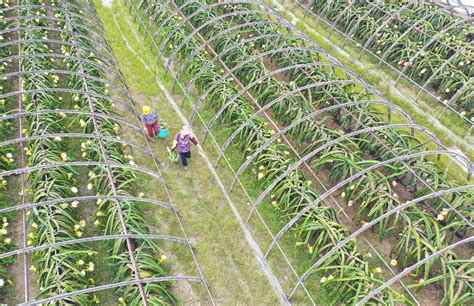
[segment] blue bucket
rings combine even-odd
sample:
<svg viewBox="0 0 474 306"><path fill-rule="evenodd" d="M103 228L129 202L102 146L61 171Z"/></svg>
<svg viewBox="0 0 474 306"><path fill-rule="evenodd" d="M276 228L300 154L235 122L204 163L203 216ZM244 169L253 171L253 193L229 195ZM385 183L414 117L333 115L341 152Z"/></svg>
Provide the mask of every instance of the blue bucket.
<svg viewBox="0 0 474 306"><path fill-rule="evenodd" d="M169 129L160 129L159 132L158 137L160 138L164 138L168 137L169 133Z"/></svg>

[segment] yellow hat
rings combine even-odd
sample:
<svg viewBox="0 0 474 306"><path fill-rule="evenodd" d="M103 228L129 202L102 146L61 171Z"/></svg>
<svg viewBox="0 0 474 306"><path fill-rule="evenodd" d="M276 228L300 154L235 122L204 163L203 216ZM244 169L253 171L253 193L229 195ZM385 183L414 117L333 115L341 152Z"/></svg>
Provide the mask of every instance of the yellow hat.
<svg viewBox="0 0 474 306"><path fill-rule="evenodd" d="M143 106L143 113L145 114L149 114L151 110L152 109L148 106Z"/></svg>

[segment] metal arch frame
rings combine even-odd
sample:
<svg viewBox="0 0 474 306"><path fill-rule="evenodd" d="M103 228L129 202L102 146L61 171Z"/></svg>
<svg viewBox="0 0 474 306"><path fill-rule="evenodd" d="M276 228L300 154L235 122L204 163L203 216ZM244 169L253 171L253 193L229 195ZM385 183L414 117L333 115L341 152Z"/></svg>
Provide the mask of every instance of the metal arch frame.
<svg viewBox="0 0 474 306"><path fill-rule="evenodd" d="M361 306L376 294L400 279L415 269L421 266L427 262L437 257L450 250L466 243L474 241L474 236L472 236L461 240L449 245L442 249L437 251L434 253L424 258L424 259L409 267L404 269L404 270L389 280L384 282L383 284L376 289L372 291L360 301L355 305Z"/></svg>
<svg viewBox="0 0 474 306"><path fill-rule="evenodd" d="M208 89L200 97L197 103L198 106L202 103L201 101L206 99L211 92L231 75L237 70L243 67L244 65L268 55L278 53L283 53L289 51L301 51L303 50L308 51L312 51L316 52L317 49L310 47L285 47L281 48L273 49L269 51L262 52L250 57L245 60L234 66L225 73ZM207 68L206 65L201 69L189 83L185 91L187 96L191 87L196 80L199 75ZM351 80L355 83L359 82L362 85L366 86L368 84L362 81L361 81ZM328 66L333 66L338 65L338 63L328 62ZM213 61L219 57L222 56L222 52L215 57L214 57ZM378 95L377 91L372 93L375 95ZM342 69L346 72L351 73L344 69ZM185 99L184 97L182 104L184 103ZM212 64L212 62L208 62L208 64ZM384 96L379 96L382 98Z"/></svg>
<svg viewBox="0 0 474 306"><path fill-rule="evenodd" d="M56 6L44 5L24 4L19 5L11 6L10 6L6 8L0 8L0 12L4 13L12 10L40 8L45 8L55 10L59 9ZM84 7L86 8L88 13L90 13L86 16L90 17L94 17L92 15L92 11L90 11L91 8L88 4ZM76 5L71 5L71 7L81 10L83 8ZM77 16L80 17L79 15L75 13L68 10L68 12Z"/></svg>
<svg viewBox="0 0 474 306"><path fill-rule="evenodd" d="M346 245L348 242L357 237L370 228L374 225L378 224L382 220L406 208L423 201L433 198L461 191L468 189L473 189L474 185L469 185L445 190L428 194L415 199L409 201L386 212L380 216L364 225L360 228L355 231L339 243L328 252L318 259L318 261L305 271L298 281L296 285L291 292L289 296L289 300L295 294L301 284L304 283L314 269L320 266L327 258Z"/></svg>
<svg viewBox="0 0 474 306"><path fill-rule="evenodd" d="M290 167L276 179L260 194L259 198L255 201L254 206L249 214L248 220L250 219L255 211L259 206L263 200L278 183L283 179L292 171L298 168L300 165L308 160L324 149L334 144L337 144L345 140L358 135L366 133L371 133L374 131L389 129L398 127L403 128L409 128L418 130L423 131L427 134L424 135L429 135L429 130L425 127L414 124L388 124L384 125L366 128L349 133L343 135L324 144L313 151L310 152L306 155L300 159ZM433 135L435 140L434 142L438 144L439 147L442 147L437 137ZM466 157L462 157L467 160L467 165L470 165L470 172L472 172L472 165ZM240 174L246 169L244 168ZM456 155L455 152L451 154Z"/></svg>
<svg viewBox="0 0 474 306"><path fill-rule="evenodd" d="M0 209L0 214L25 209L29 209L38 207L43 206L56 206L57 204L61 204L65 202L84 201L99 200L119 200L139 202L150 204L164 208L177 213L180 215L182 214L177 210L169 203L149 198L143 198L130 196L116 195L118 196L108 195L102 196L82 196L66 198L59 198L52 200L38 202L32 203L26 203L21 205L17 205Z"/></svg>
<svg viewBox="0 0 474 306"><path fill-rule="evenodd" d="M156 38L161 31L161 30L168 22L172 20L175 16L174 12L172 10L172 14L162 21L157 25L157 29L153 34L151 39L155 41ZM155 16L158 16L162 11L165 8L169 5L171 5L171 0L166 0L166 1L162 7L161 5L158 11L157 11ZM193 0L188 0L188 2L185 2L179 7L180 9L190 4L195 3L195 1ZM175 33L175 31L181 29L180 27L177 27L171 32Z"/></svg>
<svg viewBox="0 0 474 306"><path fill-rule="evenodd" d="M67 33L72 35L73 31L61 28L57 28L48 26L37 26L33 28L26 26L19 26L21 27L9 28L0 31L0 34L8 34L11 32L25 31L36 30L44 30L52 32L56 32ZM111 51L109 50L97 40L95 40L90 37L85 36L81 34L77 36L79 36L83 39L87 40L92 44L96 44L100 47L105 50L110 54ZM50 21L64 21L64 20L56 18L47 17L46 15L41 18ZM101 35L96 32L92 32L103 41L105 39ZM22 19L30 19L34 20L34 17L28 17ZM80 27L79 24L76 24L75 27ZM83 27L84 30L87 30L87 27ZM11 17L15 20L18 18Z"/></svg>
<svg viewBox="0 0 474 306"><path fill-rule="evenodd" d="M207 126L208 130L206 130L203 142L204 143L208 135L208 131L212 126L217 119L232 102L242 95L242 93L249 90L250 88L275 74L283 72L289 70L309 67L316 66L324 66L329 62L311 62L313 63L299 64L295 64L278 69L270 72L249 84L230 99L221 108L216 114L212 117ZM407 120L413 123L411 118L402 108L391 103L387 101L389 117L390 117L390 110L392 107L397 109ZM193 110L193 114L191 120L193 123L195 114L199 111L201 105L197 105ZM292 93L296 93L309 88L304 88L300 91L299 87L291 91ZM325 85L320 82L314 82L311 84L317 84L314 86ZM331 65L331 67L337 67L337 65ZM268 104L262 108L266 109ZM273 105L273 101L269 103ZM308 85L303 86L307 87Z"/></svg>
<svg viewBox="0 0 474 306"><path fill-rule="evenodd" d="M383 13L390 16L395 17L401 22L405 24L405 25L409 27L411 24L408 23L402 19L397 18L400 17L393 14L393 13L380 6L377 6ZM426 36L431 36L431 34L427 33L422 30L418 28L415 29L420 33ZM417 4L417 2L413 1L406 3L406 5L404 6L402 6L402 10L398 10L397 13L403 11L403 8L410 4ZM453 51L455 51L455 49L441 41L439 42L442 44ZM370 6L374 6L375 4L376 3L369 2L368 3ZM437 11L438 12L440 12L441 11L438 6Z"/></svg>
<svg viewBox="0 0 474 306"><path fill-rule="evenodd" d="M232 142L237 135L255 118L269 108L278 103L289 97L294 95L295 93L299 93L307 89L320 86L336 84L341 83L348 83L351 85L359 83L348 80L330 80L332 81L320 82L315 82L295 89L280 96L268 103L258 110L242 124L239 127L232 135L228 137L222 147L217 158L216 164L218 164L223 155L227 148ZM312 112L310 117L307 115L297 120L298 124L299 124L307 120L299 121L304 118L308 119L316 115L332 110L342 108L348 105L350 106L359 104L361 103L349 102L348 103L338 104L328 107L321 109L316 110ZM363 104L379 103L385 105L390 108L393 107L397 110L403 115L409 117L404 117L413 124L413 119L407 115L407 113L403 111L403 109L399 107L394 107L394 105L384 100L362 100ZM278 133L280 137L281 136L284 129L283 129ZM290 125L287 127L295 127Z"/></svg>
<svg viewBox="0 0 474 306"><path fill-rule="evenodd" d="M98 136L89 134L81 133L57 133L55 134L44 134L36 136L24 137L20 139L18 138L1 142L0 143L0 147L8 146L11 145L23 142L35 141L49 139L57 137L66 138L85 138L99 140L103 140L115 142L119 143L123 145L127 145L133 148L140 150L144 153L148 155L156 155L143 146L130 141L119 139L115 137L107 136L101 136L103 135ZM0 171L0 178L2 174Z"/></svg>
<svg viewBox="0 0 474 306"><path fill-rule="evenodd" d="M432 80L439 75L439 74L447 65L451 63L451 61L455 59L463 50L470 46L470 45L467 44L460 49L455 52L454 54L449 57L449 59L445 60L441 66L435 71L433 73L428 79L422 86L422 89L426 91L427 90L426 88L430 83L431 85ZM422 90L420 88L420 91L418 93L415 101L418 100L421 94Z"/></svg>
<svg viewBox="0 0 474 306"><path fill-rule="evenodd" d="M286 223L284 227L279 231L270 245L267 251L265 256L268 257L276 242L278 242L284 234L288 232L293 225L302 217L308 212L315 207L329 196L330 196L340 188L341 188L347 184L352 182L365 174L370 172L383 166L403 160L407 160L425 156L430 155L449 154L457 156L463 156L456 152L448 150L435 150L433 151L425 151L416 153L412 153L400 156L387 160L381 161L358 172L354 174L348 178L341 181L337 184L332 187L327 191L305 207L293 217L290 221ZM396 212L400 210L395 209Z"/></svg>
<svg viewBox="0 0 474 306"><path fill-rule="evenodd" d="M110 58L105 56L100 52L94 49L87 48L81 45L77 44L54 39L48 39L50 38L46 39L35 39L21 40L9 41L4 43L0 43L0 48L12 45L16 45L15 46L26 43L44 43L62 45L66 45L85 50L93 54L105 62L109 61L109 65L110 64ZM103 59L105 58L106 60Z"/></svg>
<svg viewBox="0 0 474 306"><path fill-rule="evenodd" d="M20 60L24 58L48 57L55 58L68 59L72 59L76 61L82 60L84 62L94 66L97 68L100 68L106 70L106 72L111 74L118 78L119 78L119 76L118 72L111 68L110 66L103 64L101 64L105 62L97 62L91 61L87 59L82 59L75 56L66 56L62 54L56 53L38 53L34 54L26 55L25 54L9 56L7 57L0 58L0 63L2 62L19 59Z"/></svg>
<svg viewBox="0 0 474 306"><path fill-rule="evenodd" d="M288 51L304 50L311 51L315 51L315 49L311 47L286 47L284 48L272 49L272 50L259 53L250 57L236 65L231 68L221 76L219 78L215 83L202 94L200 96L196 104L196 105L200 105L214 89L218 86L223 82L237 70L241 68L247 64L270 54L287 52ZM228 48L223 51L212 59L212 60L207 62L206 65L201 68L188 83L188 84L185 90L185 96L182 101L181 105L183 105L186 99L185 97L189 94L189 91L194 84L197 79L205 70L225 53L229 52ZM233 47L237 45L232 45ZM230 48L231 50L234 48Z"/></svg>
<svg viewBox="0 0 474 306"><path fill-rule="evenodd" d="M326 23L330 25L332 29L338 31L341 35L345 37L344 47L349 39L353 42L357 44L362 50L380 59L379 55L366 48L362 46L355 40L351 37L353 32L352 31L348 34L340 30L334 25L325 20L325 18L318 15L313 12L308 10L302 5L298 3L303 8L307 14L309 12L318 18L318 21L324 19ZM409 67L404 65L402 72L391 64L384 62L384 63L399 74L396 80L395 85L397 84L401 76L405 77L407 80L417 86L420 90L429 95L441 105L445 105L443 102L430 92L424 88L414 80L408 76L403 73ZM448 108L457 115L464 119L467 123L471 124L471 130L474 125L464 116L460 114L460 112L456 110L451 107ZM378 5L376 3L372 3L369 10L374 8L374 5ZM427 45L425 44L422 49L417 52L420 52L425 49ZM368 12L364 14L361 18L367 16ZM436 36L444 32L438 32ZM363 20L360 18L358 24ZM468 131L467 135L470 133ZM474 18L471 19L474 20Z"/></svg>
<svg viewBox="0 0 474 306"><path fill-rule="evenodd" d="M120 117L113 116L105 114L90 112L76 110L64 109L56 109L52 110L45 110L30 112L24 112L18 113L2 116L0 116L0 121L8 120L13 119L17 119L22 117L53 114L58 114L62 113L67 114L88 115L91 116L94 114L99 117L119 122L127 125L137 130L142 131L141 127Z"/></svg>
<svg viewBox="0 0 474 306"><path fill-rule="evenodd" d="M340 68L341 66L329 63L330 62L311 62L313 63L297 64L293 64L267 73L260 77L243 88L235 95L224 104L221 108L212 118L209 122L208 128L212 126L214 121L220 116L227 106L231 105L234 101L240 97L251 88L261 82L268 78L269 80L273 75L284 72L288 70L297 69L316 66L329 66L332 68L337 67L335 68ZM192 116L190 122L194 122L195 115L200 109L205 100L203 99L198 102L193 110ZM205 140L208 133L206 131L204 139Z"/></svg>
<svg viewBox="0 0 474 306"><path fill-rule="evenodd" d="M96 81L102 83L107 84L113 87L122 93L126 93L125 89L116 83L111 81L107 78L99 78L90 74L86 73L82 73L74 71L62 70L51 69L49 70L31 70L27 71L23 70L4 74L0 74L0 77L6 78L32 74L40 74L47 73L60 74L69 76L73 75L74 76L80 76L88 78Z"/></svg>
<svg viewBox="0 0 474 306"><path fill-rule="evenodd" d="M346 8L337 14L336 19L331 23L337 24L339 21L349 9L351 9L356 2L355 1L351 1L346 7ZM330 29L332 30L328 33L331 34L334 30L335 29ZM319 23L319 20L318 21Z"/></svg>
<svg viewBox="0 0 474 306"><path fill-rule="evenodd" d="M90 288L83 289L73 292L63 294L56 296L50 297L42 300L29 302L28 304L20 304L23 305L41 305L49 302L74 296L84 294L92 293L104 290L117 288L122 287L129 285L145 284L149 283L158 282L183 281L200 283L201 285L208 286L203 279L199 277L187 276L167 276L165 277L144 278L139 281L135 280L132 280L104 285L97 286Z"/></svg>
<svg viewBox="0 0 474 306"><path fill-rule="evenodd" d="M260 24L264 25L268 25L273 24L278 25L281 23L272 21L266 20L261 21L235 25L223 31L212 37L208 40L201 44L198 48L194 49L190 56L183 61L180 66L176 73L174 80L173 89L175 86L177 81L181 75L188 62L195 56L203 49L215 39L221 36L234 30L249 26L260 25ZM291 36L294 34L283 34L283 33L278 36ZM250 40L254 38L245 39L244 41ZM211 61L214 62L217 58L217 57ZM232 47L237 47L237 45L232 45ZM269 35L271 34L266 34ZM257 36L260 37L262 36ZM211 65L207 66L208 67Z"/></svg>
<svg viewBox="0 0 474 306"><path fill-rule="evenodd" d="M29 166L12 170L5 171L0 173L1 177L21 174L22 173L29 173L35 171L39 171L54 168L64 167L87 166L109 166L113 168L119 168L127 170L133 170L147 174L156 179L162 182L163 178L159 174L146 168L141 167L137 166L132 166L127 164L123 164L112 162L102 162L82 161L77 162L65 162L57 163L43 164L35 166Z"/></svg>
<svg viewBox="0 0 474 306"><path fill-rule="evenodd" d="M173 60L176 55L183 46L192 39L193 39L196 34L201 30L215 22L227 17L231 17L240 15L244 15L252 13L258 13L261 11L257 10L245 10L241 11L234 11L226 14L220 15L207 21L194 30L190 35L186 37L180 45L174 49L172 54L169 57L166 64L167 68L169 69L173 62Z"/></svg>
<svg viewBox="0 0 474 306"><path fill-rule="evenodd" d="M441 117L448 108L452 108L451 103L459 99L457 98L464 93L466 89L470 87L470 85L474 83L474 77L471 77L468 81L464 83L463 87L460 88L450 99L446 105L443 110L440 114L439 117ZM474 94L471 90L470 94L467 95L467 97L471 96ZM467 119L469 120L467 121L473 121L471 120Z"/></svg>
<svg viewBox="0 0 474 306"><path fill-rule="evenodd" d="M372 35L366 42L364 45L364 48L368 48L368 47L372 42L381 30L386 26L388 22L392 21L393 19L397 19L398 21L398 18L401 13L406 7L409 3L403 5L400 10L397 11L397 14L393 15L391 14L387 14L388 16L380 25ZM362 51L359 55L359 60L362 55ZM383 9L381 10L385 12Z"/></svg>
<svg viewBox="0 0 474 306"><path fill-rule="evenodd" d="M151 20L155 20L158 15L162 13L162 9L168 4L170 4L170 0L165 1L167 2L164 1L157 6L157 9L159 10L154 11L152 16L149 16L149 19L146 26L144 24L144 26L147 30L150 29L151 25ZM148 6L145 10L148 10L148 8L156 4L154 1L150 1L148 4ZM152 40L154 40L155 36L150 33L151 39ZM158 24L158 28L160 28L163 22L161 22L159 26ZM130 6L130 11L131 13L132 6ZM137 15L135 15L134 22L136 19ZM167 19L166 22L169 20L171 19ZM137 10L137 8L134 9ZM152 48L151 46L150 50Z"/></svg>
<svg viewBox="0 0 474 306"><path fill-rule="evenodd" d="M55 39L51 39L47 38L49 39L28 39L26 40L20 39L12 41L8 41L3 43L0 43L0 47L4 47L12 45L20 45L26 43L44 43L60 45L67 45L73 47L90 52L96 56L101 60L105 62L109 62L109 64L112 64L110 58L102 53L103 52L96 50L98 49L91 49L82 45L76 43L72 43L60 40ZM31 30L32 29L26 28L22 28L25 29ZM109 52L106 48L105 51L106 49L108 53Z"/></svg>
<svg viewBox="0 0 474 306"><path fill-rule="evenodd" d="M282 135L293 128L310 118L321 113L335 109L353 105L369 103L378 103L385 104L390 103L383 100L381 101L374 100L372 101L357 101L338 104L315 111L301 118L282 129L268 140L265 144L253 153L239 168L233 181L231 185L230 191L232 191L235 186L236 180L246 169L259 153L269 146L277 139ZM412 123L410 124L419 128L417 129L426 133L430 131ZM428 137L438 140L433 134ZM414 131L414 127L412 127L412 135ZM413 120L408 120L411 122ZM399 109L398 107L395 109Z"/></svg>
<svg viewBox="0 0 474 306"><path fill-rule="evenodd" d="M192 246L191 242L187 240L180 237L166 235L148 234L115 234L113 235L109 235L95 236L82 238L78 238L66 240L61 241L53 243L45 244L38 246L31 246L24 248L22 248L0 254L0 259L6 258L12 256L19 255L24 253L28 253L40 251L63 246L68 245L74 245L81 244L87 242L101 241L105 240L114 239L154 239L167 240L177 242L187 246Z"/></svg>
<svg viewBox="0 0 474 306"><path fill-rule="evenodd" d="M109 161L109 154L105 147L104 143L100 138L98 142L102 159L108 164L105 166L107 174L107 179L110 192L116 196L119 194L117 190L116 183L113 171ZM141 281L141 277L136 259L135 247L129 238L126 238L126 248L128 251L128 256L134 272L134 277L137 281ZM125 219L121 201L115 199L115 208L119 217L121 230L124 234L128 235L129 231L128 225L126 219ZM82 77L83 86L86 93L87 101L91 112L95 112L96 105L92 102L88 83L85 77ZM148 297L142 284L139 282L138 287L144 305L148 306ZM101 134L96 116L92 115L92 121L95 135L101 136ZM84 63L79 60L79 69L81 73L84 73ZM73 34L70 38L69 42L77 43L77 37ZM75 46L75 51L80 53L81 49L76 47ZM66 15L68 22L71 22L69 15ZM158 174L159 180L163 180L160 174ZM65 2L64 8L67 6L67 2Z"/></svg>
<svg viewBox="0 0 474 306"><path fill-rule="evenodd" d="M430 14L428 14L424 16L425 17L419 19L414 23L405 31L399 36L397 38L391 45L382 55L381 59L378 64L377 68L381 65L382 61L385 61L387 56L389 56L390 51L397 45L400 41L420 24L437 13L437 11L434 11Z"/></svg>
<svg viewBox="0 0 474 306"><path fill-rule="evenodd" d="M24 90L20 91L16 91L3 94L0 95L0 99L8 98L8 97L27 94L45 93L50 92L55 92L70 93L81 94L86 95L87 93L85 91L81 90L76 90L64 88L44 88L42 89ZM114 98L106 96L101 94L93 93L88 93L95 98L100 98L105 100L109 100L120 105L121 105L130 111L132 111L131 107L120 101Z"/></svg>
<svg viewBox="0 0 474 306"><path fill-rule="evenodd" d="M18 11L24 9L28 9L43 8L49 10L57 11L59 7L55 6L45 5L39 5L21 4L23 5L18 5L0 9L0 12L4 13L10 11L16 10ZM76 13L69 10L66 12L75 16L85 20L90 24L96 26L99 24L92 22L92 20L96 22L98 21L95 19L90 19L84 18ZM6 18L3 20L8 20L6 21L13 20L10 18ZM89 11L87 17L92 17ZM77 8L81 10L82 9L76 6L72 7ZM38 16L38 18L42 17L46 17L44 16ZM87 5L88 9L90 8ZM24 16L19 16L22 17L26 17Z"/></svg>
<svg viewBox="0 0 474 306"><path fill-rule="evenodd" d="M464 23L465 21L461 19L457 22L453 23L448 27L444 28L442 31L438 32L434 35L432 37L428 42L424 44L422 48L416 52L414 56L410 58L408 62L411 63L426 49L432 44L437 41L440 36L445 34L453 28L457 27L460 24ZM396 80L397 84L402 75L407 77L404 72L408 69L409 65L408 65L406 66L405 66L400 70L399 75ZM474 18L471 19L474 21Z"/></svg>
<svg viewBox="0 0 474 306"><path fill-rule="evenodd" d="M370 15L370 13L376 9L378 9L380 8L376 5L372 5L371 8L366 11L366 13L360 16L355 25L352 29L347 35L343 45L343 47L345 47L348 41L349 37L352 37L354 34L359 28L361 23L365 20L366 20L366 17Z"/></svg>
<svg viewBox="0 0 474 306"><path fill-rule="evenodd" d="M265 12L262 11L262 13L273 16L281 22L281 17L271 9L267 6L262 3L248 0L224 0L223 2L219 2L206 5L198 9L191 14L185 17L174 30L170 32L160 45L159 52L162 53L163 49L167 44L169 40L172 36L177 31L183 27L185 23L189 22L194 17L199 14L207 11L211 11L212 8L232 4L253 4L265 9L269 11ZM190 0L190 2L186 2L177 9L180 11L186 6L193 3L198 3L203 4L194 0ZM157 37L154 34L153 38ZM166 0L169 2L172 0Z"/></svg>

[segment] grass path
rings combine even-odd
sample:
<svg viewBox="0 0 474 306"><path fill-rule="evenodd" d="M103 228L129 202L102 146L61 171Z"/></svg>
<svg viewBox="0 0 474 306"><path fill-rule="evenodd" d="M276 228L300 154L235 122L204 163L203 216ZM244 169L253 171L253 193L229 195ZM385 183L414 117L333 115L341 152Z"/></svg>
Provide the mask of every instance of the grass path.
<svg viewBox="0 0 474 306"><path fill-rule="evenodd" d="M171 189L173 199L177 208L182 214L182 221L191 241L195 244L197 259L203 271L204 276L210 287L213 297L218 304L275 304L278 300L270 283L258 263L252 249L247 242L241 227L228 204L228 200L220 190L213 174L208 168L205 159L197 154L197 150L193 151L194 155L191 161L190 170L186 171L179 166L170 164L167 159L166 146L170 145L170 140L153 144L156 153L161 162L161 170ZM171 125L171 137L178 131L182 124L182 119L168 102L168 98L155 80L155 73L163 73L154 70L156 61L137 39L133 29L127 22L123 9L116 0L111 8L104 7L100 1L96 1L98 12L106 30L110 42L130 92L139 107L148 104L157 109L161 117ZM171 263L175 265L174 274L188 274L195 269L190 252L182 248L174 248ZM178 293L184 303L198 303L209 300L204 289L180 283L177 287ZM170 221L166 229L179 236L179 230L176 222ZM163 215L154 214L149 219L157 224L163 223ZM148 193L153 193L153 186L147 186L145 181L143 188ZM142 160L142 166L152 161ZM163 78L163 82L169 82L169 79Z"/></svg>

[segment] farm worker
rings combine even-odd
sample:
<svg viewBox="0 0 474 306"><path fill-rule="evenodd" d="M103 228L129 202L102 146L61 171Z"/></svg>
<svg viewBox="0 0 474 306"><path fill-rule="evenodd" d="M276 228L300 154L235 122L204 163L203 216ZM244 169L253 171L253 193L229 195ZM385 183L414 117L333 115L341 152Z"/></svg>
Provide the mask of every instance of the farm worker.
<svg viewBox="0 0 474 306"><path fill-rule="evenodd" d="M152 138L157 136L159 131L159 117L155 110L153 110L148 106L143 106L143 123L145 124L145 128L148 132L149 136Z"/></svg>
<svg viewBox="0 0 474 306"><path fill-rule="evenodd" d="M198 145L198 142L196 138L193 134L190 127L185 125L181 130L176 136L173 142L172 150L177 149L179 154L183 165L187 170L187 159L191 158L191 141L194 145Z"/></svg>

